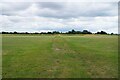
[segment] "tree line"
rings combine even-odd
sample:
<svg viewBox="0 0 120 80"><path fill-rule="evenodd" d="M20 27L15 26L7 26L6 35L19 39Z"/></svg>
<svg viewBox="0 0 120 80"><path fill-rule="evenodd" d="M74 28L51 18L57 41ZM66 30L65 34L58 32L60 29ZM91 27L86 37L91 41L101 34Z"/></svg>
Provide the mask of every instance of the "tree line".
<svg viewBox="0 0 120 80"><path fill-rule="evenodd" d="M12 32L8 32L2 31L2 34L108 34L108 33L104 31L96 32L98 33L93 33L87 30L80 31L76 31L73 29L70 31L68 31L64 33L62 32L57 31L49 32L39 32L41 33L37 32L32 33L26 32L15 32L17 31ZM110 34L113 35L113 33Z"/></svg>

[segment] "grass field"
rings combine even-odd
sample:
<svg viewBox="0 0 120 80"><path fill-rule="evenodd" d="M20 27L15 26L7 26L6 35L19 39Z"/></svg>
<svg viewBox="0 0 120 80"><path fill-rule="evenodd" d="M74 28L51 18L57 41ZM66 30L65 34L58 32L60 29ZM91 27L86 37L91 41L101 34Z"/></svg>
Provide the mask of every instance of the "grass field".
<svg viewBox="0 0 120 80"><path fill-rule="evenodd" d="M47 35L40 35L42 36L34 35L33 36L27 35L3 35L2 44L3 56L3 73L2 71L3 78L117 78L118 76L118 38L117 36L107 35L59 35L53 35L55 36Z"/></svg>

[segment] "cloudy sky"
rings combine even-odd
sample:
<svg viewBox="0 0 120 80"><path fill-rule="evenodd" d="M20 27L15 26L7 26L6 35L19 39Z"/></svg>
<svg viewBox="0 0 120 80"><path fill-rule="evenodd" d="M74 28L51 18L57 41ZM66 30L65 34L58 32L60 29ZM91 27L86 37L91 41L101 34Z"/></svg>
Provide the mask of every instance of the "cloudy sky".
<svg viewBox="0 0 120 80"><path fill-rule="evenodd" d="M103 30L109 33L118 33L118 3L116 2L3 2L1 3L0 4L0 9L2 12L2 14L0 14L0 23L2 26L1 32L2 31L10 31L27 32L25 31L32 32L38 32L55 31L60 31L65 32L72 29L83 31L81 30L88 30L92 32L95 32Z"/></svg>

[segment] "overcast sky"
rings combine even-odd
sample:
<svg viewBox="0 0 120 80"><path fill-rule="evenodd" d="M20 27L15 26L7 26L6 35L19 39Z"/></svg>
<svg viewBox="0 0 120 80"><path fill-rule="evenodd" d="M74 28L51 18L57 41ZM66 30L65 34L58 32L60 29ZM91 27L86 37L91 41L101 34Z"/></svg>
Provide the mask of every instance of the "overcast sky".
<svg viewBox="0 0 120 80"><path fill-rule="evenodd" d="M1 3L0 4L0 9L2 10L2 14L0 16L0 24L2 24L2 31L10 31L27 32L25 31L32 32L38 32L55 31L60 31L65 32L72 29L83 31L81 30L88 30L92 32L95 32L103 30L109 33L118 33L118 3L116 2L3 2Z"/></svg>

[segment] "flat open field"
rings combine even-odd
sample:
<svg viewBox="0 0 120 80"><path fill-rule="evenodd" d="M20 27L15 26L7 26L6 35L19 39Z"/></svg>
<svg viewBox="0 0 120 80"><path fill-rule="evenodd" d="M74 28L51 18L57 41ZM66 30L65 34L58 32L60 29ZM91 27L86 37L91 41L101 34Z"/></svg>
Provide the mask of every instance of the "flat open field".
<svg viewBox="0 0 120 80"><path fill-rule="evenodd" d="M3 78L117 78L118 76L118 37L114 35L40 35L32 35L34 36L28 35L3 35L2 49L3 51L3 73L2 71Z"/></svg>

